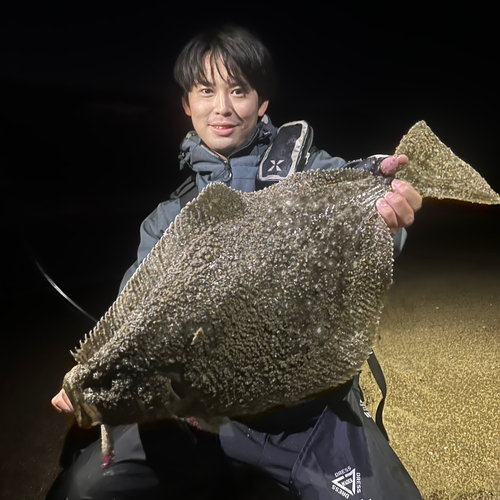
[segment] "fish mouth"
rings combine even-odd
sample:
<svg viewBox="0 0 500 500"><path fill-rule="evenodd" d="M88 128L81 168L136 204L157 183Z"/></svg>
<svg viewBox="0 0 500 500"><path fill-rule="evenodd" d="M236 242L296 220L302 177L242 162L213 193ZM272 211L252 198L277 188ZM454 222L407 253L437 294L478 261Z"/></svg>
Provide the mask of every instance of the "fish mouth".
<svg viewBox="0 0 500 500"><path fill-rule="evenodd" d="M83 393L80 393L76 391L66 390L69 398L73 406L74 411L74 415L79 426L83 428L90 428L93 426L99 425L103 423L102 415L96 406L86 403Z"/></svg>
<svg viewBox="0 0 500 500"><path fill-rule="evenodd" d="M89 428L93 426L99 425L103 423L101 414L95 406L86 404L82 397L82 399L79 404L75 407L75 416L79 425L83 428Z"/></svg>
<svg viewBox="0 0 500 500"><path fill-rule="evenodd" d="M73 407L74 415L79 426L83 428L89 428L98 425L102 423L102 416L98 409L93 405L88 404L85 399L81 386L77 381L81 378L82 374L86 370L80 365L76 365L65 377L63 383L63 387Z"/></svg>

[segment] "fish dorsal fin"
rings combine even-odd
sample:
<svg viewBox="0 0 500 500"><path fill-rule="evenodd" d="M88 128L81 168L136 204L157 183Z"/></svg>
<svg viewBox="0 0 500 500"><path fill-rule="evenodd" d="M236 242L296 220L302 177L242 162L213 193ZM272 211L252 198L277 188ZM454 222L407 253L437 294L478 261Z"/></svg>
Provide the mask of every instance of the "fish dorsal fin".
<svg viewBox="0 0 500 500"><path fill-rule="evenodd" d="M243 194L228 187L221 183L214 183L208 185L196 199L196 203L190 202L184 207L160 240L145 259L128 282L120 295L90 333L75 351L71 353L76 361L83 364L87 364L91 358L95 356L104 345L126 325L127 319L134 309L138 309L138 301L143 300L148 291L153 289L153 284L157 279L157 275L161 273L161 268L168 267L169 256L166 250L177 233L183 234L186 230L189 235L194 231L200 234L209 227L230 218L234 219L243 214L246 203Z"/></svg>
<svg viewBox="0 0 500 500"><path fill-rule="evenodd" d="M500 196L494 192L485 180L468 164L453 153L450 148L443 144L427 125L424 121L418 121L402 139L395 152L396 155L405 154L410 159L403 169L396 174L397 178L409 183L425 197L456 200L482 204L500 204Z"/></svg>

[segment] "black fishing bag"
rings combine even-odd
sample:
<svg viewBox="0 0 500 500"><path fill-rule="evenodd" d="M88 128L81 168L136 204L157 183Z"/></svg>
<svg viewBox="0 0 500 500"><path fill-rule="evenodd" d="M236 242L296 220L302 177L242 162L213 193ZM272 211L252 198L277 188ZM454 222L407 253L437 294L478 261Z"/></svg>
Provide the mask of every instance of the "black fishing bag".
<svg viewBox="0 0 500 500"><path fill-rule="evenodd" d="M369 414L364 404L358 375L354 379L347 393L339 398L331 398L299 455L292 472L291 491L302 500L339 500L343 498L349 500L421 500L421 496L415 484L382 433Z"/></svg>

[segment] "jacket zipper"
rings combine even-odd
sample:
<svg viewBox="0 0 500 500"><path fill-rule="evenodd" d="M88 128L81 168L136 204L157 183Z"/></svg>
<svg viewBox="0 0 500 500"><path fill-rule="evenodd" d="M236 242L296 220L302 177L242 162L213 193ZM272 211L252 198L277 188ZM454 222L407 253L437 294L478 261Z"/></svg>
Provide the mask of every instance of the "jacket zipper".
<svg viewBox="0 0 500 500"><path fill-rule="evenodd" d="M224 182L229 183L232 179L233 174L232 171L229 159L223 159L224 167L224 171L223 176L222 178Z"/></svg>
<svg viewBox="0 0 500 500"><path fill-rule="evenodd" d="M225 183L229 183L232 180L233 174L230 162L230 158L225 159L218 155L209 148L204 145L202 147L207 151L213 156L219 159L223 162L224 166L224 171L222 175L222 179ZM240 150L246 147L255 140L255 138L258 134L258 130L255 130L251 138L247 139L244 143L232 152L230 156L234 155L236 153ZM263 134L263 137L266 137L272 134L268 131Z"/></svg>
<svg viewBox="0 0 500 500"><path fill-rule="evenodd" d="M224 164L224 171L222 174L221 178L224 182L228 182L231 181L232 177L232 171L229 159L225 159L211 150L211 149L207 147L203 144L201 147L204 149L210 154L219 160ZM215 180L219 180L219 177L218 179Z"/></svg>

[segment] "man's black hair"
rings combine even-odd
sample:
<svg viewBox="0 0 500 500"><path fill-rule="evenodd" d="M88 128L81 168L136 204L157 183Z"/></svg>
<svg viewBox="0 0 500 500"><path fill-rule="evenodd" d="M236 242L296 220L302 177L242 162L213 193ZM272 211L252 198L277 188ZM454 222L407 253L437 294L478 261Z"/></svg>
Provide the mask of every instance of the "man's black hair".
<svg viewBox="0 0 500 500"><path fill-rule="evenodd" d="M174 69L174 77L183 90L185 99L193 87L198 84L209 85L204 63L205 56L209 54L211 67L216 69L221 74L221 63L226 70L230 79L247 88L255 89L259 97L259 104L271 98L275 87L275 74L273 60L267 49L258 38L247 30L236 26L227 26L221 29L205 31L193 38L184 48L177 59Z"/></svg>

